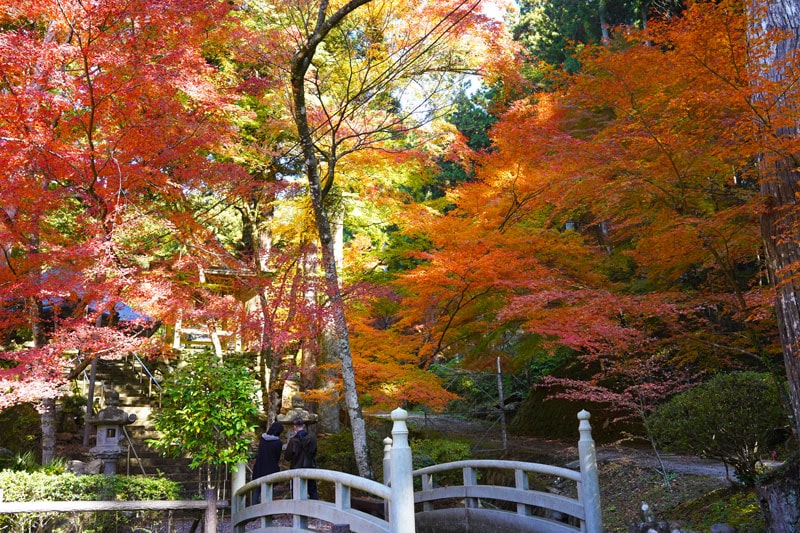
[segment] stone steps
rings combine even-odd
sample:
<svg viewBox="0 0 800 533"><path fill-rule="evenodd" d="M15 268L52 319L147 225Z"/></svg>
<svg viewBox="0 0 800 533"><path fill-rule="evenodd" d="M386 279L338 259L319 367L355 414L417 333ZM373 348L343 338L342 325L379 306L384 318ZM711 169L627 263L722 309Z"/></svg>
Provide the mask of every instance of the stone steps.
<svg viewBox="0 0 800 533"><path fill-rule="evenodd" d="M203 488L198 471L189 468L190 459L184 457L178 458L163 457L158 451L147 445L147 439L157 439L160 434L156 430L151 420L154 407L158 407L159 397L156 386L150 389L147 376L140 380L141 374L124 361L110 361L100 360L97 367L96 383L102 382L104 388L112 388L118 392L120 401L119 407L124 411L136 415L136 421L125 428L134 451L129 452L130 459L123 457L118 463L117 472L139 475L143 472L148 476L163 476L181 484L183 488L181 492L183 497L191 497L202 492ZM128 444L123 441L122 445Z"/></svg>

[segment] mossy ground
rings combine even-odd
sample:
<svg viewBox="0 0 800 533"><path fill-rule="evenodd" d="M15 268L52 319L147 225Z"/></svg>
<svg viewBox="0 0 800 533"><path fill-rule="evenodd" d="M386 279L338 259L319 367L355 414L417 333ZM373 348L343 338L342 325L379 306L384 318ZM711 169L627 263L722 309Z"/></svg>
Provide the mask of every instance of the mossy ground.
<svg viewBox="0 0 800 533"><path fill-rule="evenodd" d="M626 532L631 522L640 520L641 501L647 502L655 513L657 519L680 522L684 528L700 533L710 531L710 526L716 523L725 523L737 527L740 533L756 533L764 531L764 522L753 492L729 487L725 481L715 477L684 474L668 474L669 486L665 484L664 477L651 468L643 468L631 461L623 459L599 464L603 519L607 532Z"/></svg>

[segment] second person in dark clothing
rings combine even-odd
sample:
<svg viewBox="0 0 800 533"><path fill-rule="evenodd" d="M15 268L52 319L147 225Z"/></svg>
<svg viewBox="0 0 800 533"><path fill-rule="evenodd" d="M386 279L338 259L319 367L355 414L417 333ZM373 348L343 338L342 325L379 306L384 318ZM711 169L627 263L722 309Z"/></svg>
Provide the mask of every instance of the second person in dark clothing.
<svg viewBox="0 0 800 533"><path fill-rule="evenodd" d="M257 455L253 469L252 478L255 479L280 471L279 463L282 451L282 444L280 436L284 429L282 424L276 422L271 425L266 432L262 434L259 443ZM254 492L253 503L259 503L260 499L260 490L258 489Z"/></svg>
<svg viewBox="0 0 800 533"><path fill-rule="evenodd" d="M285 460L289 462L291 469L302 468L315 468L316 464L317 442L315 437L307 432L304 421L300 418L298 418L293 421L295 435L288 441L284 455ZM307 479L309 496L310 499L318 500L319 497L316 480Z"/></svg>

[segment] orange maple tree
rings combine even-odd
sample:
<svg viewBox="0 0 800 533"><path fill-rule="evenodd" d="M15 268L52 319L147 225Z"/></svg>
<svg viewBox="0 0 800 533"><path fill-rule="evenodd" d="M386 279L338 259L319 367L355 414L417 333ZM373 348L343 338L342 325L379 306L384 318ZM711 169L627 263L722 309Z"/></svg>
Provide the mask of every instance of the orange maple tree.
<svg viewBox="0 0 800 533"><path fill-rule="evenodd" d="M745 15L734 3L693 4L679 20L653 21L645 31L619 31L611 44L587 49L579 56L583 66L581 73L556 81L554 92L536 94L513 103L491 130L492 150L464 156L476 162L476 179L451 191L447 214L422 208L404 222L409 236L420 235L431 244L417 256L423 263L400 278L397 287L408 296L402 324L406 333L418 336L420 364L427 364L431 357L464 357L479 345L484 362L503 352L503 343L525 334L541 336L545 342L570 346L598 371L597 380L616 374L639 375L643 359L697 371L744 366L774 369L779 352L770 307L770 290L765 283L756 218L760 210L754 162L763 146L755 133L754 78L748 66L755 51L747 47ZM493 331L505 331L491 349L475 341ZM679 390L666 387L660 397Z"/></svg>

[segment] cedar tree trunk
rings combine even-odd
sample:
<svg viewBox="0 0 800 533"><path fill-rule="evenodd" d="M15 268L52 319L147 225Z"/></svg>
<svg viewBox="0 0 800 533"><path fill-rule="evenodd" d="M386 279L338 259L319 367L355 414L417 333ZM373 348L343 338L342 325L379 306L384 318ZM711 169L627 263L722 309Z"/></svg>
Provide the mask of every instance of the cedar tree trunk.
<svg viewBox="0 0 800 533"><path fill-rule="evenodd" d="M800 284L795 276L800 263L800 240L798 236L798 180L800 176L796 153L779 155L765 155L761 162L761 191L766 199L766 206L761 216L761 231L765 247L770 281L776 289L776 311L792 409L792 428L796 441L800 433L800 308L798 304ZM777 114L795 114L797 100L790 97L798 92L791 87L797 82L783 65L785 58L800 51L800 0L753 0L752 9L753 19L751 28L757 34L773 30L787 31L784 39L771 47L761 66L769 80L785 87L787 92L777 97L774 109ZM757 489L768 532L787 533L800 530L800 511L797 506L800 493L800 480L795 467L784 471L784 477L772 480ZM798 137L798 124L795 120L794 126L785 124L765 133L786 140Z"/></svg>

